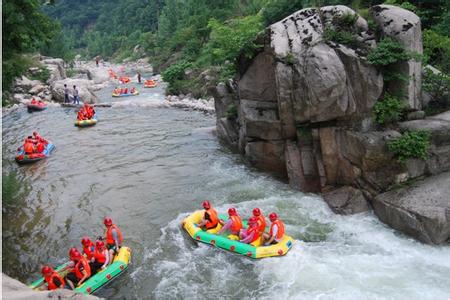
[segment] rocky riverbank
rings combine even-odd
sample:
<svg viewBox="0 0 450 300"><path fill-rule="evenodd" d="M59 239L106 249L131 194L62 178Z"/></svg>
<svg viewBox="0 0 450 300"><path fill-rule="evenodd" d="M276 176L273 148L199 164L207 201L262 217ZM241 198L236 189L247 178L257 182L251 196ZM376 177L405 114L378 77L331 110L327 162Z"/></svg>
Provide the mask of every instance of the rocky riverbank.
<svg viewBox="0 0 450 300"><path fill-rule="evenodd" d="M374 122L373 107L387 89L382 73L367 62L367 53L327 39L324 35L325 29L345 17L354 20L351 26L357 41L365 49L376 49L378 38L366 20L348 7L339 5L301 10L270 26L258 40L262 46L251 59L242 56L239 62L239 77L236 83L219 84L214 90L218 137L240 152L252 165L287 178L291 187L307 192L320 192L333 211L344 214L366 211L372 207L382 221L426 243L444 243L450 239L450 204L447 185L433 185L434 192L422 201L406 202L403 197L419 190L427 190L434 177L418 182L423 178L438 175L439 182L444 182L450 168L450 120L448 112L432 117L424 118L421 85L421 62L413 59L399 63L394 67L406 80L389 81L390 87L404 94L409 118L416 119L383 129ZM422 37L420 19L412 12L391 5L380 5L370 8L371 17L378 25L379 33L396 41L409 51L422 55ZM428 159L410 159L401 164L388 148L388 142L410 129L426 130L432 135ZM414 180L418 186L414 189L402 186Z"/></svg>

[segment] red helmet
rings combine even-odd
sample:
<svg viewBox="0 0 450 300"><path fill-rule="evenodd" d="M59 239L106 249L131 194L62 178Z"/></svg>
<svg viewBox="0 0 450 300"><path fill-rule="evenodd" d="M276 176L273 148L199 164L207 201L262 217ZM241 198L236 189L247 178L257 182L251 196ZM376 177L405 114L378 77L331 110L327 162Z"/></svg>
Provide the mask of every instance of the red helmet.
<svg viewBox="0 0 450 300"><path fill-rule="evenodd" d="M230 216L237 215L237 212L235 208L232 207L228 209L228 213Z"/></svg>
<svg viewBox="0 0 450 300"><path fill-rule="evenodd" d="M112 225L112 219L108 217L107 217L105 218L104 219L104 225L108 226Z"/></svg>
<svg viewBox="0 0 450 300"><path fill-rule="evenodd" d="M96 243L96 248L101 249L105 246L104 242L100 240L97 240Z"/></svg>
<svg viewBox="0 0 450 300"><path fill-rule="evenodd" d="M69 252L69 256L71 260L76 259L82 258L81 257L81 255L77 249L73 247L74 248L70 248Z"/></svg>
<svg viewBox="0 0 450 300"><path fill-rule="evenodd" d="M206 200L202 202L202 205L204 209L210 209L211 207L211 205L209 201L207 200Z"/></svg>
<svg viewBox="0 0 450 300"><path fill-rule="evenodd" d="M273 221L277 219L278 219L278 215L274 212L272 212L271 214L270 212L269 218L272 222Z"/></svg>
<svg viewBox="0 0 450 300"><path fill-rule="evenodd" d="M260 216L261 214L261 212L259 208L254 208L253 211L253 215L256 216Z"/></svg>
<svg viewBox="0 0 450 300"><path fill-rule="evenodd" d="M88 246L93 243L92 242L89 238L90 237L84 236L81 241L81 244L84 246Z"/></svg>
<svg viewBox="0 0 450 300"><path fill-rule="evenodd" d="M53 273L53 271L54 271L52 267L46 265L44 266L43 267L41 271L42 275L44 275L45 277L45 275Z"/></svg>
<svg viewBox="0 0 450 300"><path fill-rule="evenodd" d="M248 220L248 224L252 224L257 223L257 218L255 217L250 217Z"/></svg>

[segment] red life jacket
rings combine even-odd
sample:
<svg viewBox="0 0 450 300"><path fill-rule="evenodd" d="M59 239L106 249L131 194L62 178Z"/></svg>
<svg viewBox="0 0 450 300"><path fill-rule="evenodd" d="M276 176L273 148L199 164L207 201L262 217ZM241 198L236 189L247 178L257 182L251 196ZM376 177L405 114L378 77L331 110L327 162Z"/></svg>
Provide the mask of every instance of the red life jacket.
<svg viewBox="0 0 450 300"><path fill-rule="evenodd" d="M260 236L259 227L257 226L249 226L247 229L247 234L250 235L253 233L254 233L253 238L249 243L251 243L257 240Z"/></svg>
<svg viewBox="0 0 450 300"><path fill-rule="evenodd" d="M60 275L60 274L55 271L49 276L47 276L44 278L47 283L48 287L48 290L54 290L58 288L64 288L65 283L63 278ZM59 282L59 285L57 285L54 281L56 278Z"/></svg>
<svg viewBox="0 0 450 300"><path fill-rule="evenodd" d="M36 153L41 153L45 150L45 146L42 142L38 142L38 144L36 146Z"/></svg>
<svg viewBox="0 0 450 300"><path fill-rule="evenodd" d="M99 263L104 264L106 261L106 255L104 253L105 250L99 251L96 249L93 255L94 255L95 261L97 261Z"/></svg>
<svg viewBox="0 0 450 300"><path fill-rule="evenodd" d="M115 241L112 234L112 230L114 229L116 230L119 241L119 245L121 245L123 239L122 234L119 228L114 224L113 225L107 228L106 235L106 243L109 245L115 245Z"/></svg>
<svg viewBox="0 0 450 300"><path fill-rule="evenodd" d="M231 228L230 228L233 233L238 233L240 229L242 229L243 228L242 221L240 217L236 215L237 216L230 216L230 218L232 221L232 223Z"/></svg>
<svg viewBox="0 0 450 300"><path fill-rule="evenodd" d="M86 271L88 279L91 275L91 269L89 264L86 258L85 257L81 257L81 259L76 263L75 268L75 274L78 279L82 279L83 278L83 274L80 269L84 269Z"/></svg>
<svg viewBox="0 0 450 300"><path fill-rule="evenodd" d="M91 243L91 244L87 246L83 246L83 253L86 254L87 259L90 261L94 254L95 247L93 243Z"/></svg>
<svg viewBox="0 0 450 300"><path fill-rule="evenodd" d="M205 210L205 218L206 222L205 226L207 229L211 229L216 227L219 221L216 210L212 208ZM210 215L209 216L209 218L206 218L206 214Z"/></svg>
<svg viewBox="0 0 450 300"><path fill-rule="evenodd" d="M34 147L33 143L29 142L26 142L24 145L24 151L26 154L30 154L34 153Z"/></svg>
<svg viewBox="0 0 450 300"><path fill-rule="evenodd" d="M265 232L266 224L266 222L264 216L261 214L255 218L259 219L258 220L259 229L260 233L261 233Z"/></svg>
<svg viewBox="0 0 450 300"><path fill-rule="evenodd" d="M284 235L285 230L285 226L283 222L279 220L275 220L271 225L270 228L269 235L272 236L273 226L276 224L278 228L278 231L276 236L275 237L276 240L280 240Z"/></svg>

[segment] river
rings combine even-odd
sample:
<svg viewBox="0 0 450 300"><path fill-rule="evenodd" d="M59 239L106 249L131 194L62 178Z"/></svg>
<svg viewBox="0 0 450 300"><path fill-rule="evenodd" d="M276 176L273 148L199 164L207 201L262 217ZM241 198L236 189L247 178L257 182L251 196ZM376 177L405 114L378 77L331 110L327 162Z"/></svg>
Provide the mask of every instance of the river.
<svg viewBox="0 0 450 300"><path fill-rule="evenodd" d="M3 272L26 283L30 283L39 276L40 267L47 262L56 265L65 261L71 246L79 246L81 237L87 234L94 238L103 232L103 216L111 216L123 231L126 245L132 248L132 263L128 271L98 293L100 297L128 299L212 299L216 298L329 299L450 299L450 247L424 245L398 233L383 224L371 213L343 216L333 214L320 197L291 190L287 185L246 165L239 156L219 143L213 133L215 120L213 116L163 106L163 88L145 90L138 96L113 100L110 96L112 86L98 92L103 102L115 101L111 108L97 108L100 121L95 127L81 129L73 126L75 109L52 106L43 112L29 114L23 107L2 118L3 208ZM275 210L287 225L287 232L298 240L291 251L284 257L253 260L196 243L179 228L184 216L199 208L203 199L209 199L222 213L233 204L243 216L248 216L254 206L260 207L265 214ZM28 166L18 166L14 161L15 151L25 136L36 129L56 145L56 150L49 159Z"/></svg>

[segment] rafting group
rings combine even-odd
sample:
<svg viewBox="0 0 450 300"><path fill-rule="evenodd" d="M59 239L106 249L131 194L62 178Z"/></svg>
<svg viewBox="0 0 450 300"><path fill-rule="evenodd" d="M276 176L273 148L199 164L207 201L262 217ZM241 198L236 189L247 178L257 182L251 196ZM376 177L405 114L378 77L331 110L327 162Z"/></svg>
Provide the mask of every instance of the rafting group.
<svg viewBox="0 0 450 300"><path fill-rule="evenodd" d="M54 145L50 142L43 138L40 134L35 131L29 136L25 139L23 144L17 150L17 154L15 158L16 161L21 164L33 162L40 160L47 157L53 149Z"/></svg>
<svg viewBox="0 0 450 300"><path fill-rule="evenodd" d="M210 244L223 249L245 255L254 258L258 258L284 255L290 250L293 244L293 239L289 236L285 234L285 224L279 218L275 212L269 213L270 226L268 227L264 216L260 208L254 208L252 212L252 216L246 220L242 219L234 207L228 208L228 215L219 215L209 201L205 200L202 204L204 210L200 210L193 213L183 220L182 226L189 234L193 238L198 241Z"/></svg>
<svg viewBox="0 0 450 300"><path fill-rule="evenodd" d="M113 96L116 95L120 96L127 95L135 95L139 93L134 86L129 89L127 87L123 88L119 87L115 87L113 91Z"/></svg>
<svg viewBox="0 0 450 300"><path fill-rule="evenodd" d="M97 289L121 273L127 266L129 262L130 250L126 247L122 247L122 243L123 237L120 229L113 223L111 218L107 217L103 220L106 228L105 235L97 238L95 244L90 238L86 236L81 239L81 252L75 247L69 248L69 262L55 269L48 265L44 265L41 270L42 277L31 285L34 288L39 290L65 288L90 293ZM85 289L81 290L82 286Z"/></svg>

